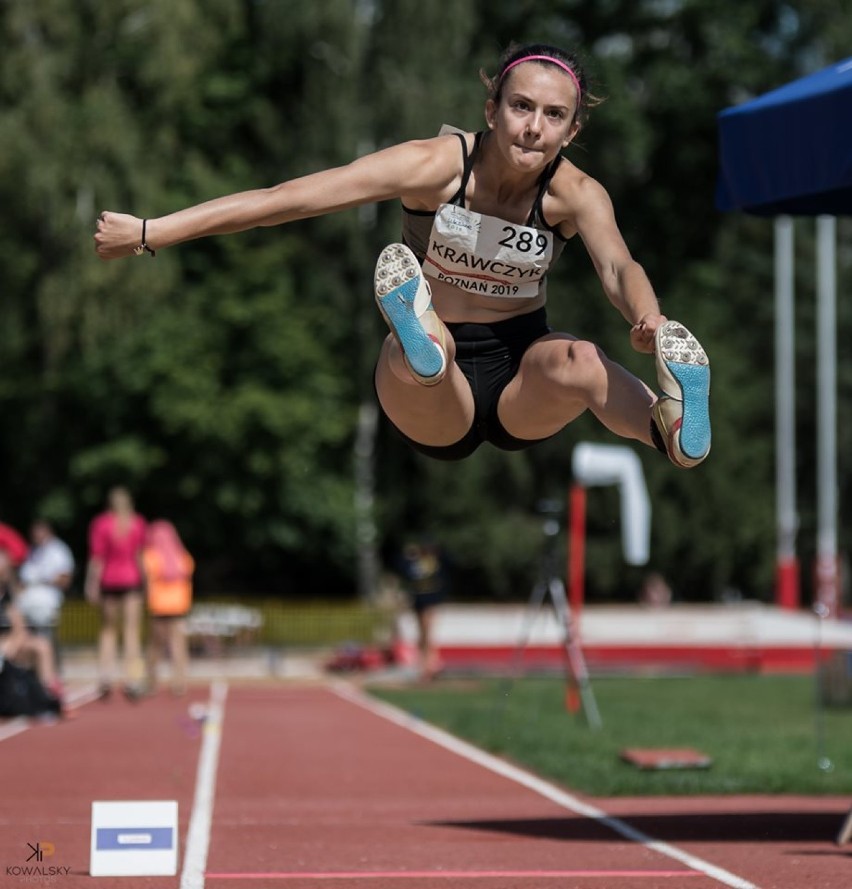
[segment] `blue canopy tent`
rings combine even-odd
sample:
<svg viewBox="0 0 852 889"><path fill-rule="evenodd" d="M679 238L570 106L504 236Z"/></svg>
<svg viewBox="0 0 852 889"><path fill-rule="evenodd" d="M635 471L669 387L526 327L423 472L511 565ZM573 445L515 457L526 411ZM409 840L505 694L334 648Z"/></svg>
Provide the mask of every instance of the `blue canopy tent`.
<svg viewBox="0 0 852 889"><path fill-rule="evenodd" d="M742 211L759 215L843 215L852 213L852 57L742 104L722 111L718 116L720 141L721 167L717 187L717 206L724 211Z"/></svg>
<svg viewBox="0 0 852 889"><path fill-rule="evenodd" d="M742 104L722 111L718 116L720 165L716 197L718 209L775 217L776 407L778 570L776 601L787 607L796 607L799 598L798 571L795 544L798 522L795 499L795 459L793 303L793 216L817 216L818 374L817 410L818 434L817 449L818 479L817 599L830 614L837 610L839 595L837 563L836 424L836 251L835 215L852 214L852 57Z"/></svg>

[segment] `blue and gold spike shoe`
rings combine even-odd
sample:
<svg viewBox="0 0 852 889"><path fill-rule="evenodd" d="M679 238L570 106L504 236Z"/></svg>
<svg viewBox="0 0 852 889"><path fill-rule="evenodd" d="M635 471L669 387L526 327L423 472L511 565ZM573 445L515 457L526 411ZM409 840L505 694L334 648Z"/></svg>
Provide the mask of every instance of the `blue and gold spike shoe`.
<svg viewBox="0 0 852 889"><path fill-rule="evenodd" d="M695 337L678 321L667 321L656 330L655 337L656 364L658 383L663 393L652 408L652 417L662 437L671 461L680 467L689 468L700 464L709 454L711 443L711 430L709 414L710 369L707 355Z"/></svg>
<svg viewBox="0 0 852 889"><path fill-rule="evenodd" d="M444 342L444 328L432 307L430 290L415 256L410 249L401 244L390 244L381 252L376 265L374 283L376 301L388 325L402 347L406 363L413 377L423 385L435 385L443 379L447 364Z"/></svg>

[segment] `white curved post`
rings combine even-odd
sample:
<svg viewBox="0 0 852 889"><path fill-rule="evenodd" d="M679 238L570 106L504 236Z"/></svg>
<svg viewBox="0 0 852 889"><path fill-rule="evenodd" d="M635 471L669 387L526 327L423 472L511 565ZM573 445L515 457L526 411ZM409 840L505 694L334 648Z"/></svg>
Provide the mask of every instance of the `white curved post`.
<svg viewBox="0 0 852 889"><path fill-rule="evenodd" d="M572 469L576 481L585 486L618 485L620 494L623 550L625 561L631 565L646 565L650 555L650 503L641 463L637 454L627 446L584 443L576 445L572 454Z"/></svg>

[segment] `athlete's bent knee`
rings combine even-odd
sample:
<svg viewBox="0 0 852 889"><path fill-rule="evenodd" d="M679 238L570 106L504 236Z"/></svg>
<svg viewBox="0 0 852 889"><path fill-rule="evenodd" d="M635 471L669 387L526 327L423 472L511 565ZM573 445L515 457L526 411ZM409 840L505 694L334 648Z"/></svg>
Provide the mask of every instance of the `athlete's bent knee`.
<svg viewBox="0 0 852 889"><path fill-rule="evenodd" d="M567 354L568 361L577 368L585 368L594 369L602 367L606 359L602 350L592 342L580 340L576 340L568 343Z"/></svg>
<svg viewBox="0 0 852 889"><path fill-rule="evenodd" d="M592 342L577 340L567 344L565 365L562 372L568 377L566 381L569 386L578 386L585 389L605 380L607 359L602 350Z"/></svg>

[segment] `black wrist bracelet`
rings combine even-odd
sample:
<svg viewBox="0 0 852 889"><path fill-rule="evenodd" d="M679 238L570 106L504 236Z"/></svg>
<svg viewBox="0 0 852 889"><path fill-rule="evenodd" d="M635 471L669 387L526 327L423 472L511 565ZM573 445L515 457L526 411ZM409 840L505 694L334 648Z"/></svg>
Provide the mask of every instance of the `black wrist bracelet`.
<svg viewBox="0 0 852 889"><path fill-rule="evenodd" d="M149 247L146 242L146 235L147 219L143 219L142 224L142 237L140 245L134 248L134 254L138 256L143 254L143 252L148 252L153 258L156 254L156 251Z"/></svg>

